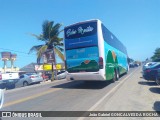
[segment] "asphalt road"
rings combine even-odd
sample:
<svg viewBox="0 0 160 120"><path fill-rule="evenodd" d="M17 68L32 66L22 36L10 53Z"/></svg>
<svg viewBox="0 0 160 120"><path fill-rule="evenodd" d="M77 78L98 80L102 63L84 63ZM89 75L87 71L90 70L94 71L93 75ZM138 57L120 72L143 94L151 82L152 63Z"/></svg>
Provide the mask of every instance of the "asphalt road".
<svg viewBox="0 0 160 120"><path fill-rule="evenodd" d="M151 81L147 81L142 78L141 72L141 68L140 67L131 69L127 75L122 76L119 80L114 83L108 83L96 81L85 82L83 81L72 81L62 80L40 84L12 90L7 90L5 93L5 100L4 105L1 111L160 111L160 87L156 85L156 83ZM80 120L85 119L96 119L94 118L85 118L79 117L81 118L41 118L44 119L63 119L65 120L76 119ZM112 119L124 119L120 118L109 118ZM10 118L1 118L5 120ZM98 119L106 119L104 118L95 118ZM18 119L24 119L23 117ZM124 118L127 119L132 119L130 118ZM156 119L158 118L153 118Z"/></svg>

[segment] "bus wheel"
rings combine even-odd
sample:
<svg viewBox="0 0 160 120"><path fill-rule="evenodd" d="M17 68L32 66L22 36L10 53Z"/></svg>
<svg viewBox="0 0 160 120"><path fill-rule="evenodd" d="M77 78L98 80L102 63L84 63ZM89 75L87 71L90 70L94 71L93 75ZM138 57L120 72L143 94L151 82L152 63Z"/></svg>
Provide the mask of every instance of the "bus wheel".
<svg viewBox="0 0 160 120"><path fill-rule="evenodd" d="M115 82L117 78L116 70L114 70L114 75L112 81L113 82Z"/></svg>
<svg viewBox="0 0 160 120"><path fill-rule="evenodd" d="M116 80L119 80L119 72L117 68L116 73Z"/></svg>

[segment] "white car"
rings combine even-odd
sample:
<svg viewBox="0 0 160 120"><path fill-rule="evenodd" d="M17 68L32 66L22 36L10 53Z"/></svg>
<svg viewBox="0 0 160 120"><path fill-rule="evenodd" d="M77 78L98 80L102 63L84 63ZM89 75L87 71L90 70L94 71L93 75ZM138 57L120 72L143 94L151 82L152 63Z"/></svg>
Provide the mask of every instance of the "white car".
<svg viewBox="0 0 160 120"><path fill-rule="evenodd" d="M14 73L11 72L7 73L1 73L0 78L0 79L4 80L13 79L18 79L19 77L19 73Z"/></svg>
<svg viewBox="0 0 160 120"><path fill-rule="evenodd" d="M66 77L67 72L65 71L61 71L57 73L57 77L54 78L57 79L59 80L60 79L65 79Z"/></svg>
<svg viewBox="0 0 160 120"><path fill-rule="evenodd" d="M21 75L20 76L19 80L15 83L15 87L18 87L27 86L34 83L39 83L43 81L43 80L42 76L39 75L35 73L30 73Z"/></svg>
<svg viewBox="0 0 160 120"><path fill-rule="evenodd" d="M149 66L154 64L158 62L149 62L144 65L145 66Z"/></svg>

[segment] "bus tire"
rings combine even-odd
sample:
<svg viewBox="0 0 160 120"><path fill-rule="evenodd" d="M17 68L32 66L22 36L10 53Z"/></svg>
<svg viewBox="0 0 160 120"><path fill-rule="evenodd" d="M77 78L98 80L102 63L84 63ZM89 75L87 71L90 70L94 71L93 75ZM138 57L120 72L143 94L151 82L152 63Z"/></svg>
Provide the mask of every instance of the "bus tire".
<svg viewBox="0 0 160 120"><path fill-rule="evenodd" d="M114 76L113 74L112 82L115 82L116 81L117 73L116 75L116 70L114 70Z"/></svg>
<svg viewBox="0 0 160 120"><path fill-rule="evenodd" d="M116 80L119 80L119 70L117 68L116 73Z"/></svg>

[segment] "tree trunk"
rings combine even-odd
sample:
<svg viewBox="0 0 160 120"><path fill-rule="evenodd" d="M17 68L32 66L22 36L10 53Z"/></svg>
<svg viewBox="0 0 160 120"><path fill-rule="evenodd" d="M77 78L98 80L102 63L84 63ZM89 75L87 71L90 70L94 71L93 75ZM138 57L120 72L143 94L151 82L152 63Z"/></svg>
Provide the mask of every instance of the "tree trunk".
<svg viewBox="0 0 160 120"><path fill-rule="evenodd" d="M52 74L51 81L54 81L54 65L52 61Z"/></svg>
<svg viewBox="0 0 160 120"><path fill-rule="evenodd" d="M54 70L54 66L56 66L56 62L55 51L53 47L53 54L54 62L52 62L52 77L51 81L54 81L57 77L57 69Z"/></svg>

